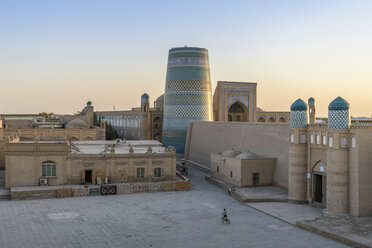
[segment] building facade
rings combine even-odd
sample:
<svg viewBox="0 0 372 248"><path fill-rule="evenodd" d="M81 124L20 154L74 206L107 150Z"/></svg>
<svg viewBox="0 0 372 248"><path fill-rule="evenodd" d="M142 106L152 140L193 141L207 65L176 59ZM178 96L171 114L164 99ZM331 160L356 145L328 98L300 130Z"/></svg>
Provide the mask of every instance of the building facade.
<svg viewBox="0 0 372 248"><path fill-rule="evenodd" d="M160 96L154 103L154 107L150 109L149 100L149 95L145 93L141 97L141 107L136 108L132 108L132 110L124 111L99 111L95 112L97 117L100 121L104 121L109 124L117 131L118 135L121 139L134 140L155 140L162 141L162 131L163 115L164 95Z"/></svg>
<svg viewBox="0 0 372 248"><path fill-rule="evenodd" d="M190 121L212 121L212 100L208 50L204 48L190 47L181 47L177 48L173 48L169 50L164 100L163 142L166 146L170 145L174 146L179 154L184 154L187 131L188 125Z"/></svg>
<svg viewBox="0 0 372 248"><path fill-rule="evenodd" d="M315 106L313 97L309 99L309 113L307 104L300 99L293 103L291 107L290 137L288 179L289 199L293 201L306 202L323 206L331 213L351 214L355 216L372 216L372 199L370 195L372 188L370 181L372 174L372 154L369 149L372 145L372 130L370 125L363 123L350 124L349 104L339 96L328 105L328 123L320 124L315 124Z"/></svg>
<svg viewBox="0 0 372 248"><path fill-rule="evenodd" d="M168 181L176 179L176 154L174 148L164 148L158 141L131 141L119 143L115 141L80 141L70 142L66 140L62 141L43 141L37 140L33 141L15 141L6 144L5 151L5 188L20 186L36 186L40 185L40 179L46 179L49 186L61 185L88 184L94 184L107 182L114 183L137 182L147 182Z"/></svg>
<svg viewBox="0 0 372 248"><path fill-rule="evenodd" d="M213 97L213 107L214 121L235 122L268 122L275 123L273 122L288 123L290 118L290 113L285 111L265 111L258 107L257 106L257 83L247 82L218 81Z"/></svg>

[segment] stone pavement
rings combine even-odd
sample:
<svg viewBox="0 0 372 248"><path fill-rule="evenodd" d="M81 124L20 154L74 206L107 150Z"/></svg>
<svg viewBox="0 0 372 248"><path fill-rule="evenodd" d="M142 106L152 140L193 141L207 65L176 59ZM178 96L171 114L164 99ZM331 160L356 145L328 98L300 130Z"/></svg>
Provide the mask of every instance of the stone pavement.
<svg viewBox="0 0 372 248"><path fill-rule="evenodd" d="M233 191L231 193L234 198L241 202L287 202L288 191L282 188L274 186L261 186L259 187L238 187ZM223 181L213 178L209 175L206 175L205 178L206 180L215 184L220 187L227 192L227 189L233 186Z"/></svg>
<svg viewBox="0 0 372 248"><path fill-rule="evenodd" d="M248 206L272 216L288 223L295 225L299 221L308 220L312 220L322 216L322 209L311 206L312 205L302 204L285 203L279 202L259 202L255 203L246 203Z"/></svg>
<svg viewBox="0 0 372 248"><path fill-rule="evenodd" d="M330 215L326 214L326 215L320 218L316 218L313 220L309 220L301 221L297 222L297 225L308 230L336 239L356 247L372 247L372 217L361 217L357 218L349 215Z"/></svg>
<svg viewBox="0 0 372 248"><path fill-rule="evenodd" d="M140 194L101 196L55 199L15 201L0 201L0 247L13 248L24 247L28 248L57 247L90 247L94 248L119 247L217 247L312 247L348 247L341 243L307 231L278 220L248 207L234 200L221 189L209 183L204 180L205 174L190 167L189 174L192 184L191 191L146 193ZM220 214L223 208L227 208L231 224L221 224L220 219Z"/></svg>

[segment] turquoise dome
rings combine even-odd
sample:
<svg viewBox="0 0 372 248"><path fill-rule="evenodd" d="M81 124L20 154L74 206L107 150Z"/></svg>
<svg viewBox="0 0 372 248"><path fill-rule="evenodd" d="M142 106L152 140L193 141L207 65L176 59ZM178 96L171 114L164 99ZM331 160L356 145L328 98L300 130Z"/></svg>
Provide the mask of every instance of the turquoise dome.
<svg viewBox="0 0 372 248"><path fill-rule="evenodd" d="M90 101L89 102L88 100L87 105L89 108L92 104L92 102Z"/></svg>
<svg viewBox="0 0 372 248"><path fill-rule="evenodd" d="M339 96L340 97L338 97L331 102L328 107L329 110L348 110L349 108L349 103L345 100Z"/></svg>
<svg viewBox="0 0 372 248"><path fill-rule="evenodd" d="M291 106L290 110L293 111L307 111L307 104L301 99L297 99Z"/></svg>
<svg viewBox="0 0 372 248"><path fill-rule="evenodd" d="M308 100L309 104L311 102L315 102L315 99L312 97L311 96Z"/></svg>
<svg viewBox="0 0 372 248"><path fill-rule="evenodd" d="M147 93L143 93L145 94L142 94L141 99L144 98L149 98L149 95Z"/></svg>

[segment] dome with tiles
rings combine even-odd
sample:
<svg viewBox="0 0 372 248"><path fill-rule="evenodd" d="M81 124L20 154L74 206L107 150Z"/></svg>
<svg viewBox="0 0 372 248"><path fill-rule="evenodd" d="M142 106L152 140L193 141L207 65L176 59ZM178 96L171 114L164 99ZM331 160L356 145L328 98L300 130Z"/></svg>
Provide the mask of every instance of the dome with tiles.
<svg viewBox="0 0 372 248"><path fill-rule="evenodd" d="M341 97L340 96L338 97L331 102L328 107L329 110L348 110L349 108L349 103Z"/></svg>
<svg viewBox="0 0 372 248"><path fill-rule="evenodd" d="M293 111L307 111L307 106L305 102L301 99L297 99L291 106L290 110Z"/></svg>
<svg viewBox="0 0 372 248"><path fill-rule="evenodd" d="M141 103L148 103L149 101L149 95L146 93L145 93L141 95Z"/></svg>

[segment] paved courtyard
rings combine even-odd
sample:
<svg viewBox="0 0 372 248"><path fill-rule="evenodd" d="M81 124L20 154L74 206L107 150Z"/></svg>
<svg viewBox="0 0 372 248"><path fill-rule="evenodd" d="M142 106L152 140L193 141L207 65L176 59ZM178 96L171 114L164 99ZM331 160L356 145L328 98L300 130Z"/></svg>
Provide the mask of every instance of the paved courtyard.
<svg viewBox="0 0 372 248"><path fill-rule="evenodd" d="M189 168L189 175L192 181L192 190L181 192L166 192L108 196L98 196L74 198L21 201L0 201L0 247L38 247L162 247L313 247L347 247L340 243L298 228L266 215L238 202L228 195L220 188L204 180L205 174L195 169ZM228 210L231 221L230 225L220 223L220 214L224 206Z"/></svg>

